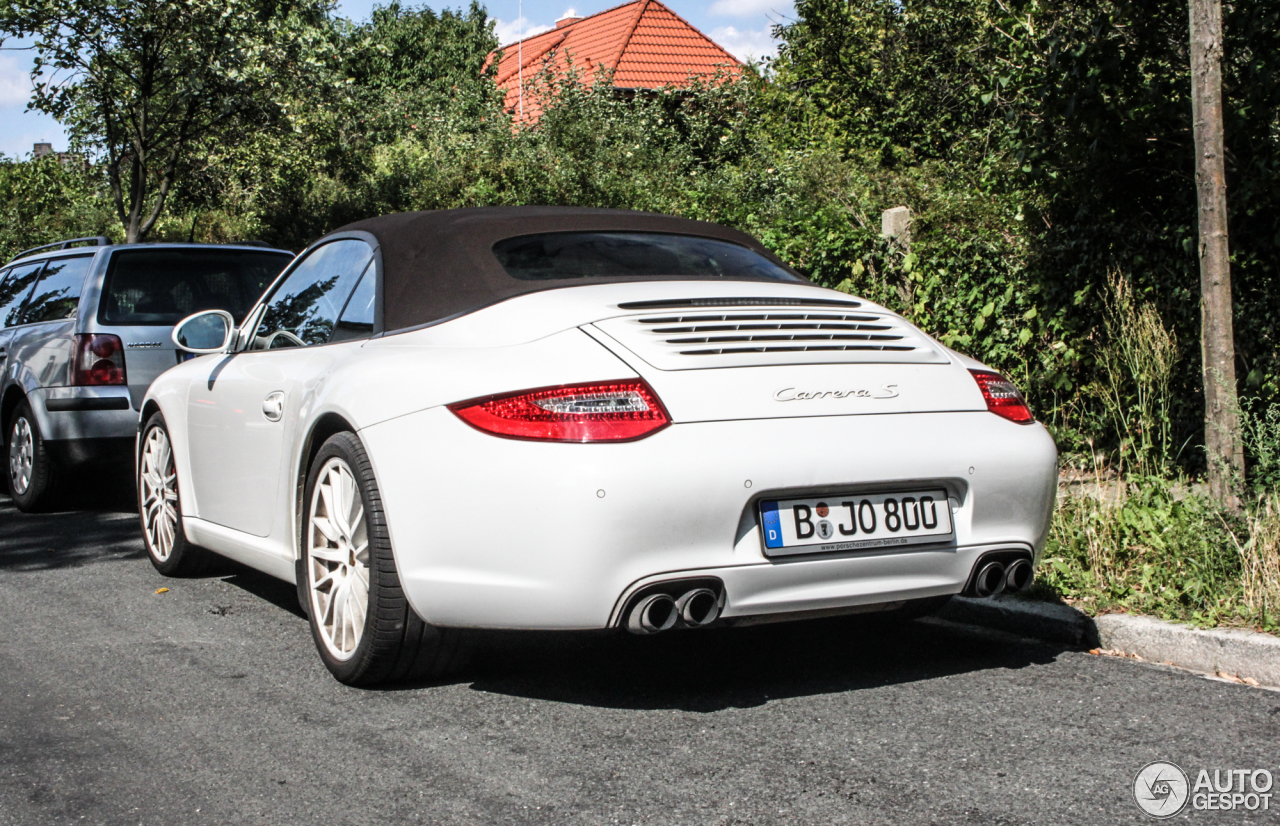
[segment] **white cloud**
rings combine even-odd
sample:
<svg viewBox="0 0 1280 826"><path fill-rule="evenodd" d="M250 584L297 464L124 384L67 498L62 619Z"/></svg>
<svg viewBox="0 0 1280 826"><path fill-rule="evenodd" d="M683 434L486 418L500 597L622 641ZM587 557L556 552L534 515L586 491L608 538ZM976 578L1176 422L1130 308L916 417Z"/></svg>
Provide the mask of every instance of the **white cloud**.
<svg viewBox="0 0 1280 826"><path fill-rule="evenodd" d="M578 17L580 16L573 7L569 7L559 19Z"/></svg>
<svg viewBox="0 0 1280 826"><path fill-rule="evenodd" d="M0 106L7 107L27 104L32 92L32 85L29 72L16 57L8 55L0 55Z"/></svg>
<svg viewBox="0 0 1280 826"><path fill-rule="evenodd" d="M27 113L8 108L0 109L0 156L28 158L36 142L51 142L56 151L66 151L68 147L68 138L60 125L50 117L35 113Z"/></svg>
<svg viewBox="0 0 1280 826"><path fill-rule="evenodd" d="M505 21L499 18L491 18L495 24L495 33L500 45L504 46L514 43L519 40L552 29L552 25L531 25L528 19L523 16L511 21Z"/></svg>
<svg viewBox="0 0 1280 826"><path fill-rule="evenodd" d="M777 42L771 35L771 27L766 27L759 30L740 30L732 26L714 28L710 34L711 39L742 61L774 56L777 52Z"/></svg>
<svg viewBox="0 0 1280 826"><path fill-rule="evenodd" d="M709 14L716 16L737 17L751 17L766 14L772 14L773 16L788 15L793 11L794 7L792 0L716 0L709 9Z"/></svg>

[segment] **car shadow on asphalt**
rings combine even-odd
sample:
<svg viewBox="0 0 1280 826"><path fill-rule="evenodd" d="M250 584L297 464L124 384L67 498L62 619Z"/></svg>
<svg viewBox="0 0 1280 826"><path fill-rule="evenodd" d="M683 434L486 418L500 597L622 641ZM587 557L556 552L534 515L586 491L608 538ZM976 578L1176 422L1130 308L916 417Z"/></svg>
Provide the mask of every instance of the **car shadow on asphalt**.
<svg viewBox="0 0 1280 826"><path fill-rule="evenodd" d="M781 698L868 689L990 669L1019 669L1050 662L1069 649L931 620L896 625L865 615L749 627L670 632L652 637L636 637L621 633L469 632L477 655L461 673L442 680L386 687L391 690L425 690L444 684L468 684L476 691L598 707L645 710L667 709L706 712L737 707L754 707ZM57 512L23 515L7 496L0 496L0 570L39 571L120 559L145 560L131 482L123 486L102 484L72 491ZM294 586L229 560L208 573L305 621Z"/></svg>
<svg viewBox="0 0 1280 826"><path fill-rule="evenodd" d="M931 620L891 624L863 616L803 621L747 628L681 632L641 638L624 635L517 634L493 635L481 640L471 677L474 690L542 700L621 709L705 712L759 706L776 699L875 688L989 669L1018 669L1051 662L1068 648Z"/></svg>
<svg viewBox="0 0 1280 826"><path fill-rule="evenodd" d="M265 601L305 621L308 617L300 606L295 585L250 568L239 563L228 560L224 565L220 565L211 575L220 577L225 582Z"/></svg>
<svg viewBox="0 0 1280 826"><path fill-rule="evenodd" d="M67 486L54 507L45 513L27 514L20 512L6 493L0 493L0 570L42 570L77 566L107 559L139 559L144 557L132 479L124 474L105 474L88 479L77 479Z"/></svg>

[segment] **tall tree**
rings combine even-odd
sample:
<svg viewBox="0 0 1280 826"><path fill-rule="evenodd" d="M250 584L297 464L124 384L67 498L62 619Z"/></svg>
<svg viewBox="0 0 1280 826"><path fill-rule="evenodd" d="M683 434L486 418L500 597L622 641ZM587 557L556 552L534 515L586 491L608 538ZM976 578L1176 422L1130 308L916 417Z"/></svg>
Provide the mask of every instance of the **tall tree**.
<svg viewBox="0 0 1280 826"><path fill-rule="evenodd" d="M34 38L36 58L32 74L36 87L29 107L51 114L68 127L75 144L102 157L120 222L130 243L145 239L164 210L167 199L201 145L212 140L226 147L261 126L279 121L289 89L325 64L332 51L326 0L13 0L0 8L0 34Z"/></svg>
<svg viewBox="0 0 1280 826"><path fill-rule="evenodd" d="M1193 129L1196 154L1196 182L1198 198L1198 248L1201 283L1201 334L1205 404L1205 440L1208 457L1208 477L1211 496L1234 505L1236 484L1243 479L1244 465L1243 448L1239 428L1227 214L1222 97L1223 38L1221 0L1189 0Z"/></svg>
<svg viewBox="0 0 1280 826"><path fill-rule="evenodd" d="M494 81L496 64L485 69L485 57L498 46L493 23L482 6L473 0L467 9L455 11L447 8L438 13L427 7L406 6L394 1L385 6L375 6L368 22L351 28L342 41L342 69L348 82L348 99L360 124L360 141L390 142L412 131L420 134L434 124L449 129L471 129L502 100ZM442 111L448 109L459 117L442 120Z"/></svg>
<svg viewBox="0 0 1280 826"><path fill-rule="evenodd" d="M438 14L427 6L412 7L393 0L387 5L373 7L369 22L354 27L344 45L344 67L352 83L374 89L396 89L448 100L462 87L492 86L492 77L497 71L484 72L485 57L498 45L493 23L483 6L473 0L465 11L445 8Z"/></svg>

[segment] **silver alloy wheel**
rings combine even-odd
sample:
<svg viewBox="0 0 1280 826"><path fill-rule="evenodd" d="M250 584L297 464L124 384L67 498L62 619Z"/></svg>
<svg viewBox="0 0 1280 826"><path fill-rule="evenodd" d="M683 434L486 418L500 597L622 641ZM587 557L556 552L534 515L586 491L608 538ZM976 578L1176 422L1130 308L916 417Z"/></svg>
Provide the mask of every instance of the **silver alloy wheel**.
<svg viewBox="0 0 1280 826"><path fill-rule="evenodd" d="M148 432L144 446L139 474L140 494L144 532L150 552L160 562L165 562L173 552L178 521L177 508L178 499L176 473L172 450L164 428L154 427Z"/></svg>
<svg viewBox="0 0 1280 826"><path fill-rule="evenodd" d="M326 462L317 478L308 513L307 544L307 581L313 619L329 654L341 662L350 659L358 648L365 628L369 591L369 546L363 502L354 475L346 462L336 456Z"/></svg>
<svg viewBox="0 0 1280 826"><path fill-rule="evenodd" d="M9 466L10 480L14 494L25 494L31 485L34 460L34 437L30 424L24 416L19 416L15 420L9 443Z"/></svg>

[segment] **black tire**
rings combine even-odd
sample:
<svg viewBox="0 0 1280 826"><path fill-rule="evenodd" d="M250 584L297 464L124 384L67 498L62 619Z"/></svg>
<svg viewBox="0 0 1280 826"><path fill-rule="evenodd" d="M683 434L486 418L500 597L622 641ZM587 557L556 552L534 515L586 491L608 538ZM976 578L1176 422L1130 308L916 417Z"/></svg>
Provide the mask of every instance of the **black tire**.
<svg viewBox="0 0 1280 826"><path fill-rule="evenodd" d="M362 686L441 677L463 665L468 653L468 641L463 631L435 627L421 620L409 605L398 577L378 487L367 455L357 435L344 431L329 438L319 449L307 476L300 533L300 595L320 657L334 677L347 685ZM316 524L317 511L336 501L332 474L350 473L359 502L362 521L352 519L350 508L336 526L326 511L318 514L331 531L341 535L333 541ZM355 583L362 566L369 580L361 630L347 634L345 621L337 628L349 602L337 607L346 592L340 591L343 580ZM330 492L328 501L317 489L323 475ZM313 557L313 549L324 548L329 559Z"/></svg>
<svg viewBox="0 0 1280 826"><path fill-rule="evenodd" d="M21 511L30 513L48 510L56 502L59 492L57 464L49 453L28 401L24 398L17 406L6 424L4 441L7 486L14 503Z"/></svg>
<svg viewBox="0 0 1280 826"><path fill-rule="evenodd" d="M181 507L178 497L178 481L171 443L163 415L157 412L148 419L138 444L138 469L136 482L140 520L145 546L151 563L162 575L170 577L193 577L209 573L222 561L213 553L189 542L184 535ZM164 467L149 463L157 460L149 451L156 440L163 440L166 455L158 460ZM165 483L165 495L154 495L158 481ZM162 526L161 522L167 523L167 540Z"/></svg>

